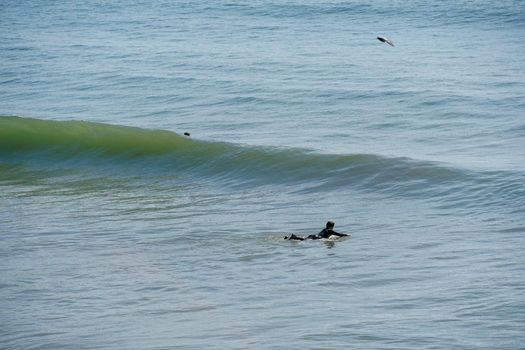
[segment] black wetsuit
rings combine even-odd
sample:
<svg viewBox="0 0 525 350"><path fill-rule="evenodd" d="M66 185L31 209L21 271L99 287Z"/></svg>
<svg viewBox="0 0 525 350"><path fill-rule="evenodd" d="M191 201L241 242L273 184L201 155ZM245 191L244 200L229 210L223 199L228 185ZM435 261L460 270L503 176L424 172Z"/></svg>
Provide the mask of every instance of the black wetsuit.
<svg viewBox="0 0 525 350"><path fill-rule="evenodd" d="M294 240L303 240L310 239L315 240L323 238L328 238L333 235L339 236L340 237L347 236L346 234L342 234L334 231L332 229L324 228L318 235L312 234L306 237L299 237L293 234L289 237L285 237L285 239Z"/></svg>
<svg viewBox="0 0 525 350"><path fill-rule="evenodd" d="M340 236L338 237L348 236L345 234L341 234L332 230L333 229L325 228L318 234L318 238L328 238L333 235Z"/></svg>

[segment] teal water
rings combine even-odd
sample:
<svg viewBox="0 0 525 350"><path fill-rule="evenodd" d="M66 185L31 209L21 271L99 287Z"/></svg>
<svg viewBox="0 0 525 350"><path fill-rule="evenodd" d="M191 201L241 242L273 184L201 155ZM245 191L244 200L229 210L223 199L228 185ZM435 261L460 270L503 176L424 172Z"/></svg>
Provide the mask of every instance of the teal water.
<svg viewBox="0 0 525 350"><path fill-rule="evenodd" d="M525 303L524 293L525 173L525 77L523 61L524 5L519 1L382 1L368 2L314 1L119 2L0 3L0 280L0 348L9 349L519 349L524 347ZM352 238L333 242L287 242L283 235L317 233L328 219L336 221L336 230L352 234ZM375 39L379 35L389 36L397 46L386 46Z"/></svg>

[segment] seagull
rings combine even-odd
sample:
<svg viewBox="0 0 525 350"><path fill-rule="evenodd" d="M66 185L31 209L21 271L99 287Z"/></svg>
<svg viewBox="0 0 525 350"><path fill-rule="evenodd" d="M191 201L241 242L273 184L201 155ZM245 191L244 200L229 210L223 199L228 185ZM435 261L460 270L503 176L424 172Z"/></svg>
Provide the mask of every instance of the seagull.
<svg viewBox="0 0 525 350"><path fill-rule="evenodd" d="M387 38L386 37L378 36L377 39L382 42L385 43L386 43L393 47L395 46L393 42Z"/></svg>

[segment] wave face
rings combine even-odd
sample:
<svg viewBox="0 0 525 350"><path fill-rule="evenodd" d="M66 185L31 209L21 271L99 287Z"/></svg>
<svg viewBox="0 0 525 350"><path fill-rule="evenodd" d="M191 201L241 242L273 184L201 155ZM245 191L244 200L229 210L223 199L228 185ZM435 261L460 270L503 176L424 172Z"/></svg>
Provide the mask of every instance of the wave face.
<svg viewBox="0 0 525 350"><path fill-rule="evenodd" d="M522 173L507 171L476 171L449 166L439 163L402 158L391 158L370 154L353 154L349 155L321 154L302 149L284 149L238 145L226 143L201 141L182 136L174 132L78 121L53 121L14 117L1 117L0 122L0 152L3 165L3 180L20 178L19 171L37 168L41 174L49 174L58 169L83 169L78 176L86 169L96 170L97 176L125 176L142 179L169 178L185 178L194 181L206 181L233 188L260 186L286 186L290 191L313 192L320 191L327 192L348 189L387 194L393 196L428 199L446 205L461 203L462 208L483 207L489 203L493 205L523 204L525 193L521 185L525 179Z"/></svg>
<svg viewBox="0 0 525 350"><path fill-rule="evenodd" d="M138 128L111 125L81 121L52 121L15 117L1 117L0 122L0 146L2 151L12 153L48 150L53 150L59 153L75 153L98 152L108 155L117 155L126 154L132 156L141 156L163 154L181 148L185 140L177 134L171 132L146 130Z"/></svg>

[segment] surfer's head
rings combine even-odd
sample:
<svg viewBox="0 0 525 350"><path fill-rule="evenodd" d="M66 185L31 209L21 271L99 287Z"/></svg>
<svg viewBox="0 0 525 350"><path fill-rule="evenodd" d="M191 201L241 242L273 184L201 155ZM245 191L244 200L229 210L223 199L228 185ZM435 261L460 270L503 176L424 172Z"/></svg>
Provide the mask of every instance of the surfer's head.
<svg viewBox="0 0 525 350"><path fill-rule="evenodd" d="M334 222L330 221L329 220L326 224L326 228L329 229L330 229L334 228L335 224Z"/></svg>

